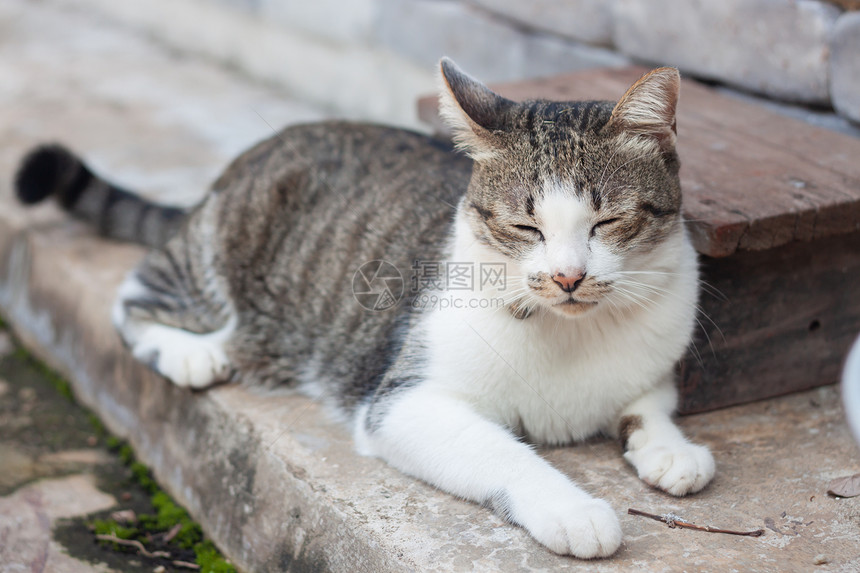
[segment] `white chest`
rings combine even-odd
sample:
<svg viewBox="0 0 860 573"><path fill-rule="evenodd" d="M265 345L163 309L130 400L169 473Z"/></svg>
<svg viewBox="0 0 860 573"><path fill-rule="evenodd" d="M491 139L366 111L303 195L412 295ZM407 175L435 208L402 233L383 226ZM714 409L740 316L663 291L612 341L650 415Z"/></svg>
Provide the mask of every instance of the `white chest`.
<svg viewBox="0 0 860 573"><path fill-rule="evenodd" d="M432 313L425 323L430 352L428 384L439 385L469 400L483 414L526 435L536 442L556 444L582 439L608 427L623 407L669 374L688 343L690 317L668 313L663 315L644 312L625 321L617 321L605 316L574 320L548 315L536 315L524 320L515 319L505 310L461 310Z"/></svg>

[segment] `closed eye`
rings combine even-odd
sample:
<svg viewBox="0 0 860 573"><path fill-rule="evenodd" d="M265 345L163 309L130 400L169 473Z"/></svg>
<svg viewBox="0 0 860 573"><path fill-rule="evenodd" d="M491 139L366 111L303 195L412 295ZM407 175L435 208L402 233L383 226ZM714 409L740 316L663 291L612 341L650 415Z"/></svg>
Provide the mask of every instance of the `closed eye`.
<svg viewBox="0 0 860 573"><path fill-rule="evenodd" d="M514 225L515 228L522 231L532 234L539 238L541 240L545 239L542 233L538 228L532 226L524 225Z"/></svg>
<svg viewBox="0 0 860 573"><path fill-rule="evenodd" d="M605 226L610 225L619 221L620 221L620 217L614 217L600 221L593 226L590 232L590 237L594 236L598 228Z"/></svg>

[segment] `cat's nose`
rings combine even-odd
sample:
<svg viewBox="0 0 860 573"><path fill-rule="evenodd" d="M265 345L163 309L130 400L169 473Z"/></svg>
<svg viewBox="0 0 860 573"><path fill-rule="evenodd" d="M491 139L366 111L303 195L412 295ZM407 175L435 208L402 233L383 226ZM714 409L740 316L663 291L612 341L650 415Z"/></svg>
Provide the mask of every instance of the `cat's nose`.
<svg viewBox="0 0 860 573"><path fill-rule="evenodd" d="M552 277L553 281L564 291L570 293L574 292L585 278L586 274L583 269L572 269L565 272L556 272Z"/></svg>

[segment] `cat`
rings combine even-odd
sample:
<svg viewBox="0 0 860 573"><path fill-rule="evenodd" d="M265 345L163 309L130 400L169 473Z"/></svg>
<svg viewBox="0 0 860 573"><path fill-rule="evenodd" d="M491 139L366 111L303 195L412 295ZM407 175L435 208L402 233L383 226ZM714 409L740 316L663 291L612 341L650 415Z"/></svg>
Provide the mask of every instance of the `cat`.
<svg viewBox="0 0 860 573"><path fill-rule="evenodd" d="M460 153L447 144L406 130L336 121L290 127L248 150L230 165L199 204L189 211L153 204L94 175L77 156L57 144L36 148L24 158L16 178L17 195L27 204L55 196L66 210L92 223L106 236L136 241L153 247L122 285L111 316L131 353L180 387L203 388L227 379L266 385L294 383L349 418L357 449L458 497L484 504L556 553L591 559L613 555L623 539L618 517L607 502L592 497L538 455L530 444L568 444L602 432L621 440L625 458L646 483L677 496L700 491L714 476L714 459L706 447L690 443L670 418L677 402L673 369L691 342L698 295L697 260L682 219L675 118L680 81L677 69L659 68L642 77L616 102L510 102L444 59L441 63L441 111ZM416 273L421 263L438 269L455 263L472 269L472 288L434 290ZM504 271L505 283L479 288L474 280L478 268ZM383 306L361 300L387 294Z"/></svg>

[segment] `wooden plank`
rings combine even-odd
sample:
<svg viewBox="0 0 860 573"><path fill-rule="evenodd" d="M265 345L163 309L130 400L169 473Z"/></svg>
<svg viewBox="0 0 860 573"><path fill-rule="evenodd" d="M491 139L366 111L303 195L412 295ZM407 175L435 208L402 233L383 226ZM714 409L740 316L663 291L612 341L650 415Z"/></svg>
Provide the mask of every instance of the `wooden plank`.
<svg viewBox="0 0 860 573"><path fill-rule="evenodd" d="M684 208L697 251L708 256L723 257L736 252L768 249L796 241L805 241L860 231L860 140L781 116L753 104L728 97L692 80L684 80L678 114L679 151L682 161L681 179L684 190ZM616 100L646 69L641 67L605 70L592 70L548 78L493 86L501 94L515 100L540 98L558 100L603 99ZM446 133L438 118L435 96L419 100L419 117L442 133Z"/></svg>
<svg viewBox="0 0 860 573"><path fill-rule="evenodd" d="M823 238L813 242L795 242L765 251L744 251L727 258L701 257L703 274L708 284L703 289L699 321L694 346L682 362L679 386L681 398L679 411L686 413L705 411L838 382L844 358L860 328L860 233ZM714 288L727 297L714 296Z"/></svg>

